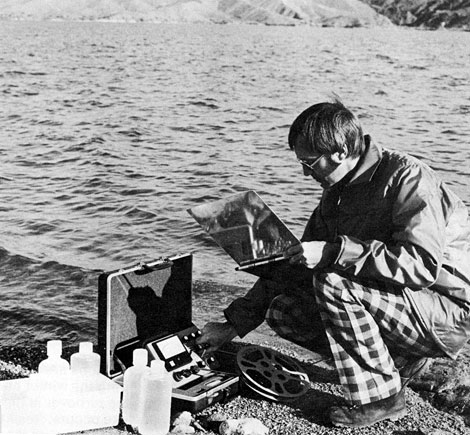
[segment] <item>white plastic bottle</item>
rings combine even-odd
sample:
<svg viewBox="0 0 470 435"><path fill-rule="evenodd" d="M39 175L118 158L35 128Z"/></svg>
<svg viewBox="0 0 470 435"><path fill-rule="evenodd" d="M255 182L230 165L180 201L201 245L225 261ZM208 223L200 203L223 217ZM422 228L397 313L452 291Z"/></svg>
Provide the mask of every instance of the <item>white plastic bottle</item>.
<svg viewBox="0 0 470 435"><path fill-rule="evenodd" d="M93 344L90 342L79 342L79 351L73 354L72 355L70 361L71 370L73 374L82 374L87 375L98 374L100 370L100 358L99 354L93 352Z"/></svg>
<svg viewBox="0 0 470 435"><path fill-rule="evenodd" d="M61 358L62 352L62 340L51 340L47 342L47 356L48 356L45 360L41 361L38 367L38 374L57 375L64 374L68 373L70 369L70 365L65 359Z"/></svg>
<svg viewBox="0 0 470 435"><path fill-rule="evenodd" d="M133 365L125 370L123 380L123 390L122 415L124 422L134 427L138 426L139 411L142 394L142 380L145 374L149 372L148 361L148 351L145 349L135 349L133 352Z"/></svg>
<svg viewBox="0 0 470 435"><path fill-rule="evenodd" d="M172 378L166 370L162 361L157 359L152 361L149 373L143 377L143 386L141 408L138 427L139 431L142 435L166 435L170 428L171 399L172 391Z"/></svg>
<svg viewBox="0 0 470 435"><path fill-rule="evenodd" d="M59 340L52 340L47 342L47 359L41 361L38 367L38 374L30 379L32 405L39 413L38 419L36 423L36 430L40 429L40 433L58 433L63 426L64 422L64 413L59 410L67 404L66 397L70 380L70 365L65 359L61 358L62 352L62 342Z"/></svg>

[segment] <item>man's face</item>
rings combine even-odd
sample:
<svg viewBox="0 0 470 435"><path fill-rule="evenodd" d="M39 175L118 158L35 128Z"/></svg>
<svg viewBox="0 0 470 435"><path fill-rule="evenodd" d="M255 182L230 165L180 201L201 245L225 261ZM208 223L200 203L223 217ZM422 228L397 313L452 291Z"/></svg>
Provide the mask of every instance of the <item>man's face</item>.
<svg viewBox="0 0 470 435"><path fill-rule="evenodd" d="M342 164L334 162L330 155L323 155L311 152L305 138L298 135L294 149L297 158L302 164L304 176L310 176L321 185L322 189L328 189L341 179L344 174L338 170Z"/></svg>

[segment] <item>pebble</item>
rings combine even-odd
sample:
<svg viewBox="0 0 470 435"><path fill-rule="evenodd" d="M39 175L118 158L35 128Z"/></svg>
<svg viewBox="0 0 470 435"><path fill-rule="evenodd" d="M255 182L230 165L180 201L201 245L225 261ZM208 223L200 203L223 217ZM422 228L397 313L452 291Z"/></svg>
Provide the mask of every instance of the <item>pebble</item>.
<svg viewBox="0 0 470 435"><path fill-rule="evenodd" d="M192 421L193 421L193 417L191 413L187 411L182 411L184 412L177 413L173 418L172 422L172 426L177 426L181 425L186 426L190 426Z"/></svg>
<svg viewBox="0 0 470 435"><path fill-rule="evenodd" d="M450 432L438 429L437 430L425 431L421 431L422 435L452 435L452 433Z"/></svg>
<svg viewBox="0 0 470 435"><path fill-rule="evenodd" d="M269 430L261 421L255 418L244 418L240 419L229 419L223 422L220 426L219 431L221 435L267 435Z"/></svg>
<svg viewBox="0 0 470 435"><path fill-rule="evenodd" d="M218 413L216 412L208 417L207 420L207 421L212 422L222 422L228 419L226 415L222 413Z"/></svg>
<svg viewBox="0 0 470 435"><path fill-rule="evenodd" d="M189 425L182 424L178 424L173 427L170 432L172 434L194 434L195 432L195 428Z"/></svg>
<svg viewBox="0 0 470 435"><path fill-rule="evenodd" d="M26 377L30 375L31 371L23 368L22 366L12 363L1 361L0 362L0 372L4 372L12 374L11 375L11 377Z"/></svg>

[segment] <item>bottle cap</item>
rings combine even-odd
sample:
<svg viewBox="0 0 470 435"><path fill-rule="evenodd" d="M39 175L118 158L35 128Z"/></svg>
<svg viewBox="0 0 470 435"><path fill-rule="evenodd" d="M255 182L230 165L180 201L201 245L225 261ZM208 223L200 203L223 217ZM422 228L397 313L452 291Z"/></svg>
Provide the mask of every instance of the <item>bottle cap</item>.
<svg viewBox="0 0 470 435"><path fill-rule="evenodd" d="M146 366L148 362L148 353L146 349L135 349L133 352L133 365L135 365Z"/></svg>
<svg viewBox="0 0 470 435"><path fill-rule="evenodd" d="M51 340L47 342L47 355L50 356L61 356L62 352L62 341L60 340Z"/></svg>
<svg viewBox="0 0 470 435"><path fill-rule="evenodd" d="M160 377L163 377L166 371L165 367L164 362L158 359L156 359L151 361L151 363L150 367L152 375Z"/></svg>
<svg viewBox="0 0 470 435"><path fill-rule="evenodd" d="M93 352L93 344L90 342L80 342L79 345L79 353L89 354Z"/></svg>

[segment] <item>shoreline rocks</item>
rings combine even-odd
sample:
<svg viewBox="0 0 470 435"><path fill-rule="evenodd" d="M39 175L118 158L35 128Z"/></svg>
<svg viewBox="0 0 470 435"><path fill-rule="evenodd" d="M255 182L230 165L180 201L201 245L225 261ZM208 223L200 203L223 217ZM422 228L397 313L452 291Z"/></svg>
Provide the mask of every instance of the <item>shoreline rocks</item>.
<svg viewBox="0 0 470 435"><path fill-rule="evenodd" d="M320 359L316 354L272 336L269 340L252 343L264 346L268 346L297 360L306 371L313 387L303 396L288 403L272 402L245 388L232 400L226 403L213 405L192 416L185 415L178 423L180 433L184 433L183 429L194 428L195 435L209 435L218 434L218 430L205 423L215 414L223 415L225 419L238 419L254 418L259 420L263 426L268 427L270 435L286 435L294 433L312 433L330 435L349 432L332 427L326 418L328 407L343 403L343 399L335 370L329 361ZM468 345L456 361L436 358L428 371L419 377L406 392L408 415L396 422L385 421L372 426L355 431L355 435L374 435L379 433L429 434L449 432L455 435L470 435L469 411L470 407L470 348ZM44 356L43 352L35 348L29 349L8 347L0 349L0 379L8 379L26 376L37 368L37 364ZM92 431L96 435L129 434L123 423L116 427ZM235 341L232 345L234 350L247 344Z"/></svg>

